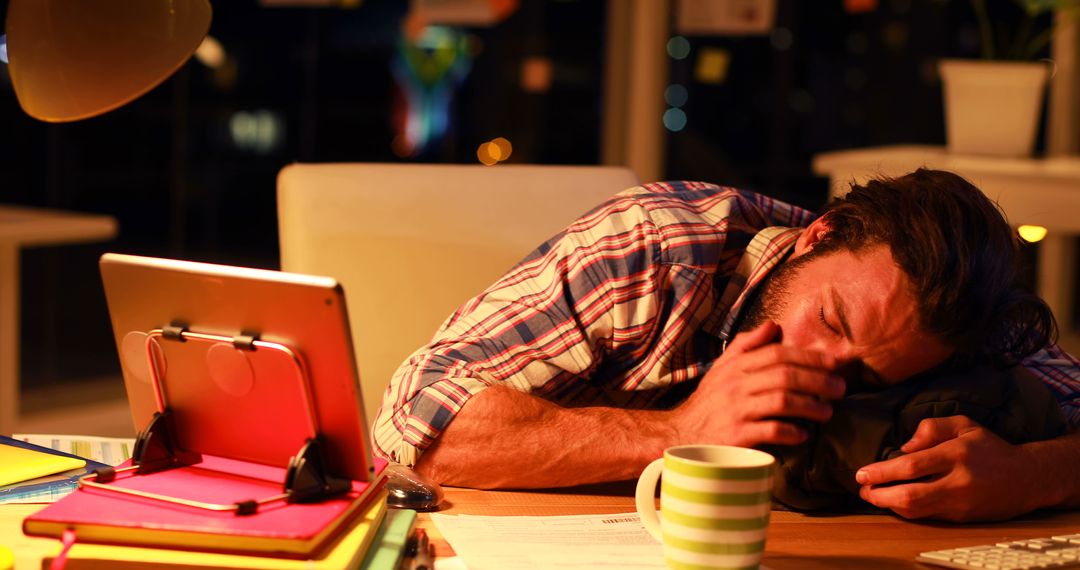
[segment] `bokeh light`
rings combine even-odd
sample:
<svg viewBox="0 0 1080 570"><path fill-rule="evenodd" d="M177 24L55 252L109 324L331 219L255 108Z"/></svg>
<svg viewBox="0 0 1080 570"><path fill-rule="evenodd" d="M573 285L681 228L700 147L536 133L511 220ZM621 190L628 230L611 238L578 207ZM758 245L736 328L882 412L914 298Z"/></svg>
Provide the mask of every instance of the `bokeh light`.
<svg viewBox="0 0 1080 570"><path fill-rule="evenodd" d="M689 56L691 49L690 43L684 36L675 36L670 38L667 44L667 52L672 59L681 60Z"/></svg>
<svg viewBox="0 0 1080 570"><path fill-rule="evenodd" d="M672 132L678 132L684 129L687 123L687 116L683 110L676 108L670 108L663 114L663 122L665 127Z"/></svg>
<svg viewBox="0 0 1080 570"><path fill-rule="evenodd" d="M504 161L508 159L512 152L512 145L509 140L503 137L498 137L493 139L490 144L495 148L489 152L498 161Z"/></svg>
<svg viewBox="0 0 1080 570"><path fill-rule="evenodd" d="M709 84L720 84L726 81L731 60L731 54L728 50L717 48L702 48L697 56L694 71L694 78L699 82Z"/></svg>
<svg viewBox="0 0 1080 570"><path fill-rule="evenodd" d="M1021 225L1017 230L1021 238L1030 243L1035 243L1044 239L1049 230L1045 227L1034 225Z"/></svg>
<svg viewBox="0 0 1080 570"><path fill-rule="evenodd" d="M195 58L207 67L214 69L218 69L222 67L226 60L226 54L224 49L220 42L213 37L208 35L203 40L195 52Z"/></svg>
<svg viewBox="0 0 1080 570"><path fill-rule="evenodd" d="M792 32L788 29L784 27L777 27L770 33L770 42L776 51L786 51L792 47L794 39Z"/></svg>
<svg viewBox="0 0 1080 570"><path fill-rule="evenodd" d="M480 162L486 166L494 166L499 161L491 155L491 151L494 146L489 142L485 142L480 145L477 150L477 157Z"/></svg>
<svg viewBox="0 0 1080 570"><path fill-rule="evenodd" d="M498 137L490 141L480 144L476 153L479 161L486 166L493 166L500 162L507 160L512 153L512 145L509 140L503 137Z"/></svg>
<svg viewBox="0 0 1080 570"><path fill-rule="evenodd" d="M671 84L665 90L664 97L666 102L673 107L681 107L686 104L688 97L688 91L685 86L678 84Z"/></svg>
<svg viewBox="0 0 1080 570"><path fill-rule="evenodd" d="M232 114L229 119L229 131L233 144L240 149L262 154L268 153L281 146L285 138L285 122L283 117L277 113L265 109L252 111L238 111Z"/></svg>

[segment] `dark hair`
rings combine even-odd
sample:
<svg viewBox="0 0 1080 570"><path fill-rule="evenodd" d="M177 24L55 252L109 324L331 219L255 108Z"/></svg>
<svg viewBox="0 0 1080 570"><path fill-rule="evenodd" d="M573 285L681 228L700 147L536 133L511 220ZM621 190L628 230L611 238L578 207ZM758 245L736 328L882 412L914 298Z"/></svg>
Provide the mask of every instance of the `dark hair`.
<svg viewBox="0 0 1080 570"><path fill-rule="evenodd" d="M844 248L856 251L878 244L887 244L896 262L909 278L919 308L920 328L956 350L956 360L967 362L981 357L998 364L1012 363L1043 348L1056 338L1057 326L1049 307L1038 297L1019 288L1019 239L1009 226L999 207L968 181L955 174L938 170L920 169L902 177L871 180L862 186L853 183L849 194L830 203L822 213L831 228L824 240L814 247L822 253Z"/></svg>

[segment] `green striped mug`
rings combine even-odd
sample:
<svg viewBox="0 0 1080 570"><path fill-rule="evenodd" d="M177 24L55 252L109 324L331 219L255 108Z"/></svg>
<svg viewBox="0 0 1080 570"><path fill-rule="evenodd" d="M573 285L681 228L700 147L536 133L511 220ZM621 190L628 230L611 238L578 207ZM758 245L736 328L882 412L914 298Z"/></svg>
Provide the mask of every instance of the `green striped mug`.
<svg viewBox="0 0 1080 570"><path fill-rule="evenodd" d="M665 557L669 568L678 570L733 569L755 569L759 567L764 550L770 511L770 493L775 460L770 454L753 449L716 445L689 445L668 448L662 457L646 467L639 478L636 490L636 508L646 529L663 544ZM661 509L658 517L654 499L657 479L661 479Z"/></svg>

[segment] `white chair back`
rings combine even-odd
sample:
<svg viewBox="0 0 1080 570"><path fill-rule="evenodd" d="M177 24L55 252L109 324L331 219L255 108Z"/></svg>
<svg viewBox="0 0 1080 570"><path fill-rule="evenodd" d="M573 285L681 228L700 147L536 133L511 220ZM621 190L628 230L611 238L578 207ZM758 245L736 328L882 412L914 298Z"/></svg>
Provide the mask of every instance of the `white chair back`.
<svg viewBox="0 0 1080 570"><path fill-rule="evenodd" d="M294 164L283 168L277 181L281 264L284 271L332 276L345 288L356 357L360 372L367 422L373 419L391 375L411 353L428 341L437 328L461 303L482 291L525 255L589 209L619 191L638 183L630 170L614 167L506 165L499 166L346 163L338 164Z"/></svg>

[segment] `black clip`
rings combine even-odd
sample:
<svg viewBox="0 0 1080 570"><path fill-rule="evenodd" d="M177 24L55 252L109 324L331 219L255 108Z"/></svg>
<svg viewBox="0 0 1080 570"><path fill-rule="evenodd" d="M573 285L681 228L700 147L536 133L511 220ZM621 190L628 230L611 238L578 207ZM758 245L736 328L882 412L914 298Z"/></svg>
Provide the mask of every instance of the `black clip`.
<svg viewBox="0 0 1080 570"><path fill-rule="evenodd" d="M195 464L201 462L201 457L199 453L181 449L175 436L174 417L171 410L167 409L163 412L156 412L146 429L139 433L134 447L132 457L133 463L139 467L136 472L140 474L151 473L175 467Z"/></svg>
<svg viewBox="0 0 1080 570"><path fill-rule="evenodd" d="M107 483L115 480L116 472L114 467L105 467L93 470L92 473L95 476L94 481L101 483Z"/></svg>
<svg viewBox="0 0 1080 570"><path fill-rule="evenodd" d="M232 341L235 348L242 350L254 351L256 348L254 344L259 338L259 333L247 331L243 331L238 335L234 336Z"/></svg>
<svg viewBox="0 0 1080 570"><path fill-rule="evenodd" d="M247 500L235 503L236 510L235 514L239 516L244 516L256 514L258 510L259 503L255 500Z"/></svg>
<svg viewBox="0 0 1080 570"><path fill-rule="evenodd" d="M290 459L284 485L284 492L288 494L287 502L292 503L314 502L330 496L348 492L352 487L351 480L330 475L327 471L321 444L319 438L309 438L298 454Z"/></svg>
<svg viewBox="0 0 1080 570"><path fill-rule="evenodd" d="M172 340L176 340L182 342L186 342L186 340L182 334L188 330L187 324L180 321L173 321L169 325L162 326L162 337Z"/></svg>

